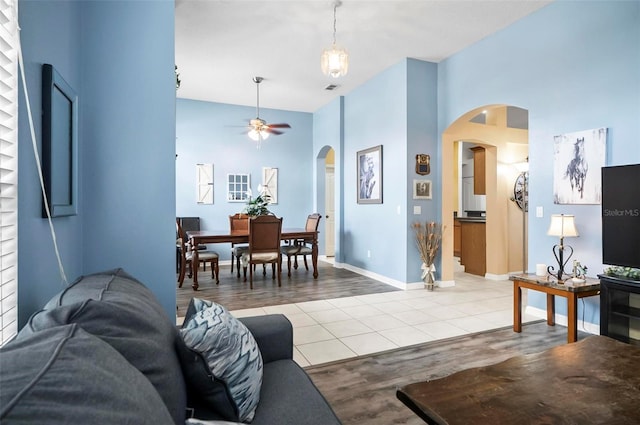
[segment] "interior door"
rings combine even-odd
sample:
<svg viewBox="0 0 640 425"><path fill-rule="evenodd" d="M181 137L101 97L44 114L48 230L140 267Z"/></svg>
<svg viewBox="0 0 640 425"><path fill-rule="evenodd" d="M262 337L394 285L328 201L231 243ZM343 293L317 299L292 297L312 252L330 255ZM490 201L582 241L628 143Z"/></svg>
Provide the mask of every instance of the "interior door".
<svg viewBox="0 0 640 425"><path fill-rule="evenodd" d="M325 235L324 233L325 241L325 255L328 257L335 257L335 201L334 197L335 187L334 185L335 177L334 165L327 165L325 169Z"/></svg>

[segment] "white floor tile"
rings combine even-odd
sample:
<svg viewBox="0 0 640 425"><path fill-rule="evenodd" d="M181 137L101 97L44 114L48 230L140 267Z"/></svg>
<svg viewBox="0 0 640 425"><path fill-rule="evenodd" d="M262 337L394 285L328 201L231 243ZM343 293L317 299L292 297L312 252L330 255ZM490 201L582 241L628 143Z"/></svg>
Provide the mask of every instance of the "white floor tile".
<svg viewBox="0 0 640 425"><path fill-rule="evenodd" d="M373 332L373 330L364 324L360 321L355 319L348 320L330 323L323 324L322 326L338 338L360 334Z"/></svg>
<svg viewBox="0 0 640 425"><path fill-rule="evenodd" d="M418 344L434 340L435 338L411 326L406 327L393 329L379 332L380 334L399 346L402 347Z"/></svg>
<svg viewBox="0 0 640 425"><path fill-rule="evenodd" d="M409 325L415 325L430 322L442 320L442 319L430 314L420 310L416 310L412 309L412 310L401 312L391 314L395 318L400 320L405 323Z"/></svg>
<svg viewBox="0 0 640 425"><path fill-rule="evenodd" d="M265 308L248 308L250 309L246 309L234 310L230 312L234 317L238 318L243 317L247 317L258 316L267 314L264 309Z"/></svg>
<svg viewBox="0 0 640 425"><path fill-rule="evenodd" d="M447 321L447 322L457 327L467 331L471 333L476 332L481 332L487 330L496 328L495 324L482 319L478 316L469 316L461 318L451 319Z"/></svg>
<svg viewBox="0 0 640 425"><path fill-rule="evenodd" d="M294 347L293 354L293 360L301 367L305 367L310 365L310 363L301 353L296 347Z"/></svg>
<svg viewBox="0 0 640 425"><path fill-rule="evenodd" d="M473 315L485 313L492 311L492 308L485 303L487 302L480 302L476 301L474 302L469 302L457 304L454 304L451 306L467 315Z"/></svg>
<svg viewBox="0 0 640 425"><path fill-rule="evenodd" d="M390 329L406 326L406 324L400 320L392 316L387 314L382 315L365 317L358 319L367 326L376 331L380 331Z"/></svg>
<svg viewBox="0 0 640 425"><path fill-rule="evenodd" d="M291 321L293 328L300 327L309 326L319 324L313 318L306 313L298 313L294 314L287 314L286 317Z"/></svg>
<svg viewBox="0 0 640 425"><path fill-rule="evenodd" d="M320 325L313 325L304 327L294 328L293 335L294 345L298 345L327 340L334 339L334 336L328 331Z"/></svg>
<svg viewBox="0 0 640 425"><path fill-rule="evenodd" d="M354 357L357 355L354 351L350 349L339 340L333 339L331 340L311 343L298 346L298 349L311 364L319 364Z"/></svg>
<svg viewBox="0 0 640 425"><path fill-rule="evenodd" d="M504 310L494 311L477 315L475 317L488 322L492 323L496 326L502 327L505 326L509 326L513 324L513 310L509 309L510 310Z"/></svg>
<svg viewBox="0 0 640 425"><path fill-rule="evenodd" d="M393 302L388 302L376 304L375 305L376 308L384 312L389 314L403 312L413 310L413 308L405 303L400 302L396 301L391 301Z"/></svg>
<svg viewBox="0 0 640 425"><path fill-rule="evenodd" d="M347 307L340 309L349 315L354 318L361 318L383 314L383 312L375 307L371 305L356 305L358 306Z"/></svg>
<svg viewBox="0 0 640 425"><path fill-rule="evenodd" d="M429 291L421 289L391 292L240 310L230 312L237 317L256 316L275 313L284 313L294 326L294 360L303 367L430 341L511 325L513 320L513 286L511 281L491 281L463 273L456 273L456 286ZM523 322L541 319L531 315L524 315ZM177 317L178 326L183 318Z"/></svg>
<svg viewBox="0 0 640 425"><path fill-rule="evenodd" d="M285 305L268 306L263 308L267 314L293 314L302 313L303 311L294 304L283 304Z"/></svg>
<svg viewBox="0 0 640 425"><path fill-rule="evenodd" d="M468 334L468 332L445 321L438 322L434 322L414 326L418 329L432 336L436 339L450 338L451 337Z"/></svg>
<svg viewBox="0 0 640 425"><path fill-rule="evenodd" d="M359 355L364 355L396 348L399 346L378 333L367 333L369 334L364 334L346 337L340 339L346 346Z"/></svg>
<svg viewBox="0 0 640 425"><path fill-rule="evenodd" d="M436 307L440 305L435 298L429 297L417 297L419 298L414 298L401 301L403 303L415 309L422 309L432 307Z"/></svg>
<svg viewBox="0 0 640 425"><path fill-rule="evenodd" d="M302 302L296 304L301 310L308 313L313 312L325 310L329 310L335 308L335 306L325 300L319 300L317 301Z"/></svg>
<svg viewBox="0 0 640 425"><path fill-rule="evenodd" d="M351 319L351 316L339 309L335 309L310 312L309 311L308 315L321 324Z"/></svg>
<svg viewBox="0 0 640 425"><path fill-rule="evenodd" d="M426 308L420 310L441 320L444 320L466 316L467 314L459 310L453 306L437 306L439 307Z"/></svg>
<svg viewBox="0 0 640 425"><path fill-rule="evenodd" d="M365 305L365 303L364 303L355 297L342 297L344 298L327 299L329 300L325 300L334 306L334 307L339 308L350 307L360 305Z"/></svg>
<svg viewBox="0 0 640 425"><path fill-rule="evenodd" d="M363 302L367 304L374 304L388 302L390 294L391 293L379 293L377 294L371 294L359 296L355 297L357 298Z"/></svg>

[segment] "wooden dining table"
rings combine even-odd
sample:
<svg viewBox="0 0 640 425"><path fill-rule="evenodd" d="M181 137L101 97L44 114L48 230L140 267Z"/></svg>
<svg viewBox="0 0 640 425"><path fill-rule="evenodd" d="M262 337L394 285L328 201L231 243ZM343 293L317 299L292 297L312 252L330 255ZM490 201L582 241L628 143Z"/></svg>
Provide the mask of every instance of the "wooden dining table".
<svg viewBox="0 0 640 425"><path fill-rule="evenodd" d="M248 231L212 230L200 230L198 231L187 231L186 234L190 241L193 257L193 264L198 264L198 251L197 247L204 244L223 243L248 243ZM304 228L283 228L281 232L281 240L303 240L312 244L312 254L313 276L316 280L318 276L317 260L318 256L318 232L313 230L309 231ZM193 280L192 289L197 290L199 286L197 276L197 271L193 275Z"/></svg>

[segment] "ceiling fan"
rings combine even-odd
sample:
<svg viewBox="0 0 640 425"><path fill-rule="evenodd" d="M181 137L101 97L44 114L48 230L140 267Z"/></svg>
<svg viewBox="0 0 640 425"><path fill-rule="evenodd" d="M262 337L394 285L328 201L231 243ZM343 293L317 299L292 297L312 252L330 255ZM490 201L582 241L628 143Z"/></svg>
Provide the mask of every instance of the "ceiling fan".
<svg viewBox="0 0 640 425"><path fill-rule="evenodd" d="M256 83L257 95L256 118L250 120L248 128L248 136L253 140L257 141L258 143L257 147L260 148L260 142L268 138L270 134L278 135L283 134L283 131L277 129L290 128L292 127L287 123L267 124L267 122L259 117L259 85L265 78L257 76L252 79Z"/></svg>

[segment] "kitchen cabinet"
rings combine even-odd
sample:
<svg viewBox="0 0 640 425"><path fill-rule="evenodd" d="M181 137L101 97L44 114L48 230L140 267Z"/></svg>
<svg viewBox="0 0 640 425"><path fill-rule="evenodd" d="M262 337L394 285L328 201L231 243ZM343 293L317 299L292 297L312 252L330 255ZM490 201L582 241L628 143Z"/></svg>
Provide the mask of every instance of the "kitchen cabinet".
<svg viewBox="0 0 640 425"><path fill-rule="evenodd" d="M461 233L460 222L456 217L454 220L454 256L456 257L460 257L461 251Z"/></svg>
<svg viewBox="0 0 640 425"><path fill-rule="evenodd" d="M485 148L479 146L475 146L469 149L473 152L474 176L474 194L479 195L486 195L485 162Z"/></svg>
<svg viewBox="0 0 640 425"><path fill-rule="evenodd" d="M481 220L473 219L466 219L460 218L460 262L465 268L466 273L478 275L484 277L486 270L486 222Z"/></svg>

